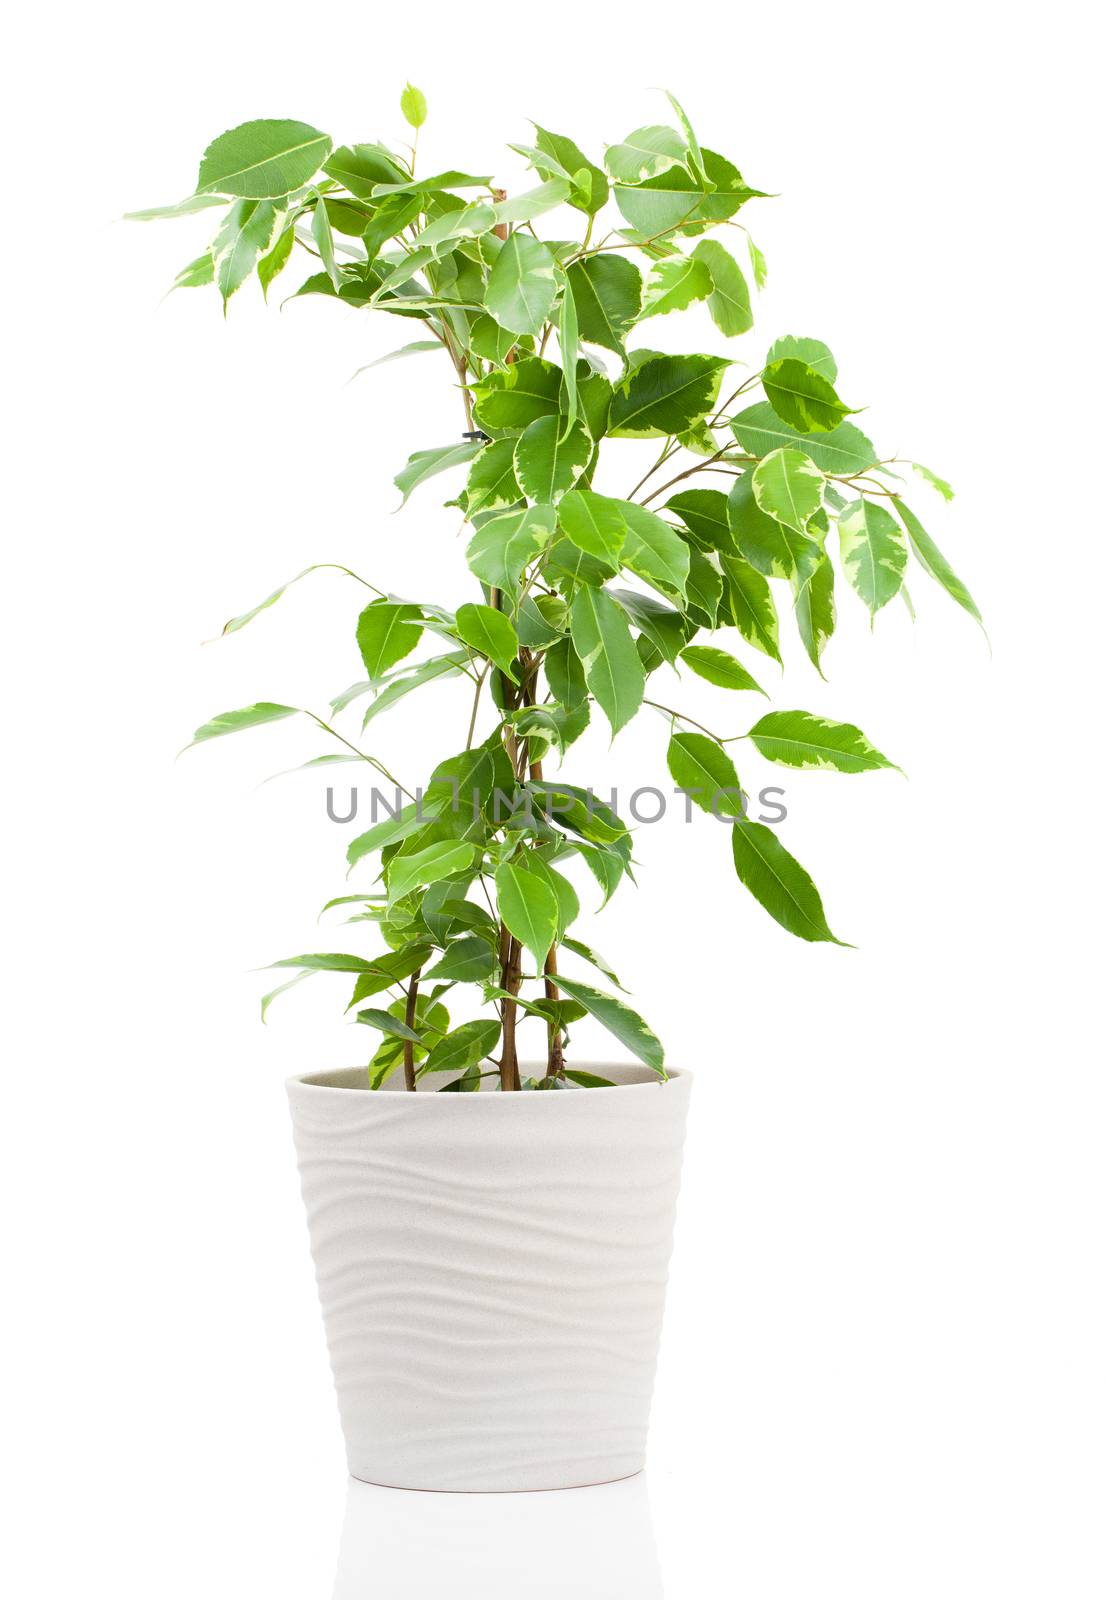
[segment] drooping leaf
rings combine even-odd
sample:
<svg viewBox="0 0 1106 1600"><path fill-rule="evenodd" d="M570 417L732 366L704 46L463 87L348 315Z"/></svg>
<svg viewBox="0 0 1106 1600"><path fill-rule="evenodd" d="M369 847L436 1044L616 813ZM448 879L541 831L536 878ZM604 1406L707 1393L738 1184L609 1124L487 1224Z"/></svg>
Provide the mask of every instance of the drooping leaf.
<svg viewBox="0 0 1106 1600"><path fill-rule="evenodd" d="M767 401L747 408L732 420L731 427L741 446L752 455L761 457L778 448L791 447L802 450L823 472L844 476L860 473L877 464L878 458L870 441L851 422L844 422L828 433L802 434L782 421Z"/></svg>
<svg viewBox="0 0 1106 1600"><path fill-rule="evenodd" d="M667 764L674 783L702 809L717 818L742 816L743 812L741 787L735 768L725 750L713 739L700 732L676 733L670 740L667 755Z"/></svg>
<svg viewBox="0 0 1106 1600"><path fill-rule="evenodd" d="M427 176L408 177L399 182L377 184L373 191L374 197L411 193L432 195L455 189L487 187L490 182L490 175L472 175L453 168L439 173Z"/></svg>
<svg viewBox="0 0 1106 1600"><path fill-rule="evenodd" d="M417 941L400 949L384 952L374 957L358 972L352 996L346 1009L350 1010L363 1000L383 991L408 978L425 964L431 953L431 945Z"/></svg>
<svg viewBox="0 0 1106 1600"><path fill-rule="evenodd" d="M493 435L518 434L540 417L557 416L563 373L554 363L535 357L515 361L503 370L490 373L474 390L475 418L480 427Z"/></svg>
<svg viewBox="0 0 1106 1600"><path fill-rule="evenodd" d="M704 355L657 355L636 367L615 387L610 416L610 433L623 437L675 435L690 427L709 413L716 402L721 375L729 364L725 359Z"/></svg>
<svg viewBox="0 0 1106 1600"><path fill-rule="evenodd" d="M573 600L571 610L572 642L582 664L588 687L611 724L612 737L638 712L644 693L644 672L624 614L617 604L604 590L582 587Z"/></svg>
<svg viewBox="0 0 1106 1600"><path fill-rule="evenodd" d="M570 488L587 466L592 456L593 444L586 426L576 423L562 435L560 419L554 416L540 418L529 425L517 441L514 453L514 469L517 480L526 495L539 504L552 505Z"/></svg>
<svg viewBox="0 0 1106 1600"><path fill-rule="evenodd" d="M562 357L564 412L563 432L567 434L572 429L578 414L577 366L579 352L578 318L571 287L566 278L561 289L561 303L558 326L558 340Z"/></svg>
<svg viewBox="0 0 1106 1600"><path fill-rule="evenodd" d="M124 220L147 221L178 218L196 213L225 203L225 197L221 195L210 195L194 194L175 204L144 209L124 214Z"/></svg>
<svg viewBox="0 0 1106 1600"><path fill-rule="evenodd" d="M925 571L961 606L982 626L982 617L969 591L956 574L916 516L901 499L896 498L894 502L897 511L906 528L914 553Z"/></svg>
<svg viewBox="0 0 1106 1600"><path fill-rule="evenodd" d="M315 974L309 970L304 970L299 973L262 997L260 1004L260 1019L263 1024L267 1021L267 1012L273 1001L283 993L307 980Z"/></svg>
<svg viewBox="0 0 1106 1600"><path fill-rule="evenodd" d="M258 277L265 299L272 283L287 264L291 256L295 240L295 231L294 224L289 222L279 234L275 243L258 261L257 268Z"/></svg>
<svg viewBox="0 0 1106 1600"><path fill-rule="evenodd" d="M224 735L281 720L299 713L298 708L267 702L260 702L250 706L220 714L197 729L194 734L190 746Z"/></svg>
<svg viewBox="0 0 1106 1600"><path fill-rule="evenodd" d="M621 554L622 564L665 593L685 594L690 562L688 546L663 518L632 501L615 501L627 526Z"/></svg>
<svg viewBox="0 0 1106 1600"><path fill-rule="evenodd" d="M605 993L575 979L558 974L558 985L564 992L584 1006L621 1044L646 1065L659 1074L663 1074L664 1052L662 1044L650 1027L636 1012L616 997Z"/></svg>
<svg viewBox="0 0 1106 1600"><path fill-rule="evenodd" d="M921 463L911 462L912 469L919 477L931 487L947 502L951 502L955 497L955 492L949 483Z"/></svg>
<svg viewBox="0 0 1106 1600"><path fill-rule="evenodd" d="M720 687L736 691L749 690L764 694L765 692L743 665L729 653L719 647L711 646L692 645L684 648L680 657L698 676Z"/></svg>
<svg viewBox="0 0 1106 1600"><path fill-rule="evenodd" d="M561 941L565 947L593 966L618 988L623 989L623 986L613 969L603 956L593 948L576 938L568 936Z"/></svg>
<svg viewBox="0 0 1106 1600"><path fill-rule="evenodd" d="M524 858L527 870L535 874L552 890L558 905L558 917L555 938L557 942L561 941L567 928L576 920L580 911L579 899L571 882L562 874L552 867L539 851L530 851Z"/></svg>
<svg viewBox="0 0 1106 1600"><path fill-rule="evenodd" d="M737 336L749 330L754 325L748 286L739 266L722 244L712 238L698 242L691 256L706 268L710 277L712 288L708 298L708 308L716 325L725 336Z"/></svg>
<svg viewBox="0 0 1106 1600"><path fill-rule="evenodd" d="M780 661L777 611L767 580L740 556L720 552L719 558L726 584L723 600L733 623L749 643L776 661Z"/></svg>
<svg viewBox="0 0 1106 1600"><path fill-rule="evenodd" d="M874 616L901 588L908 559L907 547L902 531L892 514L883 507L863 498L851 503L838 517L842 561L847 579Z"/></svg>
<svg viewBox="0 0 1106 1600"><path fill-rule="evenodd" d="M485 303L488 311L501 326L517 334L539 335L550 314L556 294L555 259L547 246L529 234L516 232L511 234L496 258L486 286Z"/></svg>
<svg viewBox="0 0 1106 1600"><path fill-rule="evenodd" d="M736 168L717 153L704 149L701 154L705 178L694 175L684 166L673 166L635 186L616 183L613 197L630 227L648 238L679 230L693 231L729 218L749 199L760 193L747 186Z"/></svg>
<svg viewBox="0 0 1106 1600"><path fill-rule="evenodd" d="M402 676L391 681L376 697L364 713L362 729L366 728L371 720L390 708L413 691L438 678L455 676L460 673L467 659L466 652L454 652L435 657L416 666Z"/></svg>
<svg viewBox="0 0 1106 1600"><path fill-rule="evenodd" d="M173 282L172 289L202 287L212 284L214 280L214 262L210 249L199 255L178 272Z"/></svg>
<svg viewBox="0 0 1106 1600"><path fill-rule="evenodd" d="M795 448L781 448L771 452L758 463L752 474L752 491L760 509L796 533L804 534L811 518L821 508L825 481L823 475L806 454Z"/></svg>
<svg viewBox="0 0 1106 1600"><path fill-rule="evenodd" d="M623 355L625 337L636 321L641 308L643 290L641 274L635 264L620 255L603 253L576 262L568 269L567 278L575 303L580 338Z"/></svg>
<svg viewBox="0 0 1106 1600"><path fill-rule="evenodd" d="M821 675L821 653L835 629L836 619L833 566L821 546L811 542L803 545L792 581L797 628L809 658Z"/></svg>
<svg viewBox="0 0 1106 1600"><path fill-rule="evenodd" d="M377 679L414 649L422 634L421 612L417 606L377 600L361 611L357 627L357 640L369 679Z"/></svg>
<svg viewBox="0 0 1106 1600"><path fill-rule="evenodd" d="M323 164L324 171L360 199L370 199L378 185L404 181L405 175L395 156L381 145L369 143L338 147Z"/></svg>
<svg viewBox="0 0 1106 1600"><path fill-rule="evenodd" d="M662 660L673 664L696 626L681 613L662 603L652 596L625 589L609 591L630 618L631 623L640 629L641 636L637 642L638 653L647 672L655 670Z"/></svg>
<svg viewBox="0 0 1106 1600"><path fill-rule="evenodd" d="M524 193L496 203L494 207L495 221L498 225L525 223L568 201L572 192L572 186L569 180L554 176L535 188Z"/></svg>
<svg viewBox="0 0 1106 1600"><path fill-rule="evenodd" d="M237 200L229 208L211 245L215 279L225 307L229 299L249 276L262 253L267 251L280 213L269 200Z"/></svg>
<svg viewBox="0 0 1106 1600"><path fill-rule="evenodd" d="M197 194L218 194L250 199L279 198L306 184L329 157L333 145L330 137L308 124L289 120L263 119L242 124L216 138L203 153L196 188Z"/></svg>
<svg viewBox="0 0 1106 1600"><path fill-rule="evenodd" d="M731 830L733 856L738 878L776 921L789 932L807 941L841 943L830 930L818 891L806 870L790 855L770 827L752 820L736 821Z"/></svg>
<svg viewBox="0 0 1106 1600"><path fill-rule="evenodd" d="M468 935L452 942L442 959L425 974L428 980L456 982L484 982L492 977L498 965L495 955L487 941L477 935Z"/></svg>
<svg viewBox="0 0 1106 1600"><path fill-rule="evenodd" d="M573 140L535 125L536 150L530 153L534 166L543 171L540 158L552 159L556 164L560 174L574 181L569 203L586 214L594 215L608 202L609 188L605 172L587 159Z"/></svg>
<svg viewBox="0 0 1106 1600"><path fill-rule="evenodd" d="M370 1026L385 1034L400 1040L420 1045L425 1043L423 1036L389 1011L384 1011L377 1008L364 1008L358 1012L355 1019L357 1023Z"/></svg>
<svg viewBox="0 0 1106 1600"><path fill-rule="evenodd" d="M310 953L282 959L269 964L269 969L295 968L304 970L356 974L368 974L373 970L374 962L355 955L335 953Z"/></svg>
<svg viewBox="0 0 1106 1600"><path fill-rule="evenodd" d="M694 542L704 549L733 553L735 549L728 516L726 496L717 490L689 490L677 495L667 502L665 509L674 513L689 531Z"/></svg>
<svg viewBox="0 0 1106 1600"><path fill-rule="evenodd" d="M766 714L750 729L748 736L761 754L774 762L796 768L819 768L852 774L896 767L874 747L860 729L851 724L831 721L804 711L774 711Z"/></svg>
<svg viewBox="0 0 1106 1600"><path fill-rule="evenodd" d="M394 481L402 496L403 505L417 486L430 478L455 466L470 461L482 448L481 442L474 440L467 440L462 443L418 451L410 456L407 463L395 477Z"/></svg>
<svg viewBox="0 0 1106 1600"><path fill-rule="evenodd" d="M543 969L548 952L554 942L558 927L559 911L557 898L552 888L537 874L528 870L519 860L501 863L495 874L496 896L500 919L532 955L539 971Z"/></svg>
<svg viewBox="0 0 1106 1600"><path fill-rule="evenodd" d="M758 289L762 291L767 282L768 272L766 259L763 253L755 243L751 236L747 234L746 239L754 280Z"/></svg>
<svg viewBox="0 0 1106 1600"><path fill-rule="evenodd" d="M514 663L518 653L519 643L515 627L503 613L486 605L467 603L458 607L456 614L457 632L466 643L496 665L513 682L518 682L514 669Z"/></svg>

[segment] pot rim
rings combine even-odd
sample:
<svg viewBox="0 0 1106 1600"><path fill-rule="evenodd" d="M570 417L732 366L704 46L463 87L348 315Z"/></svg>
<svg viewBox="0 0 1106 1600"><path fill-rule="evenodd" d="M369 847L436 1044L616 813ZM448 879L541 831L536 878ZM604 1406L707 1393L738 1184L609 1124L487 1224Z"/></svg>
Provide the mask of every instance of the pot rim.
<svg viewBox="0 0 1106 1600"><path fill-rule="evenodd" d="M533 1094L488 1093L443 1095L440 1090L412 1093L393 1087L374 1092L363 1082L345 1082L323 1081L343 1077L362 1077L367 1073L364 1064L353 1067L330 1069L294 1075L284 1080L288 1092L310 1091L332 1096L372 1095L374 1100L386 1095L388 1104L394 1102L426 1104L444 1102L446 1106L470 1102L486 1105L499 1101L529 1104L534 1098ZM627 1071L646 1073L648 1077L585 1090L588 1097L624 1094L628 1091L664 1089L670 1084L681 1083L691 1086L695 1075L683 1068L666 1068L667 1077L663 1078L642 1063L622 1061L590 1063L579 1068L604 1076ZM544 1061L520 1061L520 1068L546 1068ZM553 1095L552 1099L559 1103L560 1095Z"/></svg>

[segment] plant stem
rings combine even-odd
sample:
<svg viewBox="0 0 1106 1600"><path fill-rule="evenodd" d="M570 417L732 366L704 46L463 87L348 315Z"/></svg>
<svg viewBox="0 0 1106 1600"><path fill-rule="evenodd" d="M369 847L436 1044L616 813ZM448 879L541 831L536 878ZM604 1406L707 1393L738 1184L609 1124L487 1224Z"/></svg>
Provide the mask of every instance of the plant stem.
<svg viewBox="0 0 1106 1600"><path fill-rule="evenodd" d="M405 1022L408 1029L413 1029L417 1011L418 984L422 968L415 970L408 985L405 1013ZM406 1090L416 1092L417 1084L412 1041L405 1039L403 1043L403 1064Z"/></svg>

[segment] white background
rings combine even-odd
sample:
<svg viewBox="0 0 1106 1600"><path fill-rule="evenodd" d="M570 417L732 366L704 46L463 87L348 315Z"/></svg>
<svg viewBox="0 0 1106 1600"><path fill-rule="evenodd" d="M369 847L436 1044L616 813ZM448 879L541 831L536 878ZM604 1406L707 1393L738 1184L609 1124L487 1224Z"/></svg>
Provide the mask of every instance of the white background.
<svg viewBox="0 0 1106 1600"><path fill-rule="evenodd" d="M112 5L23 13L9 39L5 297L5 656L8 1042L3 1121L5 1555L19 1597L536 1595L804 1597L1087 1597L1103 1594L1104 1109L1099 1012L1101 512L1100 170L1092 159L1093 17L1070 6L525 7L215 6ZM259 1028L255 967L303 948L340 948L346 932L314 926L317 906L343 888L344 831L324 819L322 782L304 775L255 786L324 746L292 723L173 759L200 720L261 697L321 707L360 671L351 635L361 591L322 573L230 641L200 643L313 559L346 561L384 588L452 603L468 591L455 517L432 484L394 521L391 477L411 450L452 440L461 410L435 355L345 381L355 367L413 336L411 326L310 302L266 311L250 287L222 321L213 293L160 294L207 239L207 218L141 228L116 222L124 209L180 199L209 138L250 116L300 116L344 139L403 137L396 97L410 75L430 96L420 160L527 181L506 147L533 116L590 151L665 113L656 83L681 95L703 138L777 198L743 212L770 264L757 330L732 350L752 363L781 331L822 336L838 354L842 392L884 448L929 462L959 489L951 508L920 488L913 500L983 606L992 645L922 574L912 580L917 626L895 605L871 633L848 592L822 684L790 639L785 683L763 664L775 701L858 722L910 775L787 774L789 847L812 869L846 949L802 945L777 929L733 881L725 833L708 820L641 829L639 880L590 929L679 1063L699 1074L647 1486L494 1505L353 1492L339 1561L346 1484L283 1100L285 1075L359 1058L325 977L289 995ZM463 693L445 687L374 726L376 751L412 782L463 741ZM596 730L572 753L571 777L630 786L663 777L664 724L642 717L610 750ZM688 681L670 690L719 731L739 731L748 700ZM601 487L624 493L637 458L614 447ZM659 329L666 345L713 337L692 315ZM739 768L747 785L774 778L751 754Z"/></svg>

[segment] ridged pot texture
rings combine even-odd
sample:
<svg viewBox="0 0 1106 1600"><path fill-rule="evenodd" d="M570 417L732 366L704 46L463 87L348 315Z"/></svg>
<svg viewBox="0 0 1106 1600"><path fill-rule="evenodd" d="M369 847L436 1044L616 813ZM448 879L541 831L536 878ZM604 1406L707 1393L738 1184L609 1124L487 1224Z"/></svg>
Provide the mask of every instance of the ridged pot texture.
<svg viewBox="0 0 1106 1600"><path fill-rule="evenodd" d="M664 1083L643 1067L600 1067L618 1087L544 1092L457 1094L368 1090L364 1068L295 1078L288 1085L303 1195L350 1470L354 1478L399 1488L483 1492L565 1488L626 1478L644 1466L648 1420L662 1320L691 1078L676 1072Z"/></svg>

